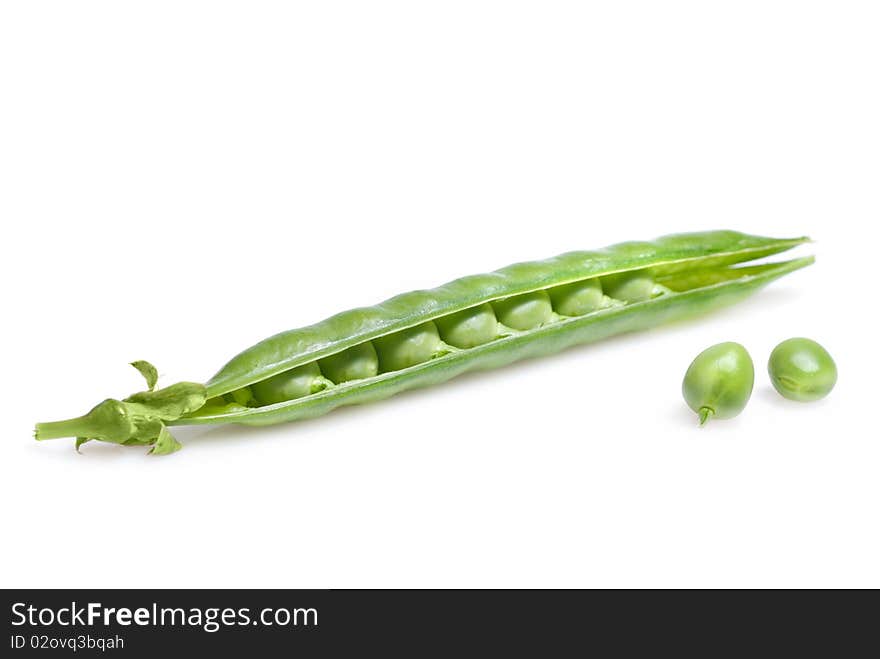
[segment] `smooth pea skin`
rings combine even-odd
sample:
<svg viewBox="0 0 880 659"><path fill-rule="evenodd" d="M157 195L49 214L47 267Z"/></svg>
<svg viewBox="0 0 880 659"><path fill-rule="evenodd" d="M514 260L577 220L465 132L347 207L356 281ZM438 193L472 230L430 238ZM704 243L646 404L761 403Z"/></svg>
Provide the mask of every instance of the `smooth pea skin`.
<svg viewBox="0 0 880 659"><path fill-rule="evenodd" d="M538 327L551 321L553 316L553 309L549 295L546 291L540 290L499 300L492 302L498 321L509 328L522 331Z"/></svg>
<svg viewBox="0 0 880 659"><path fill-rule="evenodd" d="M606 294L611 298L625 302L641 302L656 296L658 288L653 279L644 273L623 273L615 275L611 275L604 278L602 284Z"/></svg>
<svg viewBox="0 0 880 659"><path fill-rule="evenodd" d="M431 321L388 335L374 339L375 348L378 355L380 372L396 371L428 361L443 353L444 345L438 333L436 325Z"/></svg>
<svg viewBox="0 0 880 659"><path fill-rule="evenodd" d="M356 345L346 350L319 360L320 369L324 376L333 382L338 384L344 382L372 377L378 374L378 356L371 342L367 342Z"/></svg>
<svg viewBox="0 0 880 659"><path fill-rule="evenodd" d="M553 309L560 315L574 317L584 315L608 305L600 282L598 278L594 278L548 289Z"/></svg>
<svg viewBox="0 0 880 659"><path fill-rule="evenodd" d="M754 367L751 357L743 346L734 342L726 342L709 347L698 355L687 369L682 386L682 392L685 400L690 408L699 415L701 425L711 418L726 419L735 417L744 409L750 398L754 383Z"/></svg>
<svg viewBox="0 0 880 659"><path fill-rule="evenodd" d="M474 307L436 319L435 321L440 336L445 343L461 349L466 349L485 344L495 339L499 336L498 322L491 304L485 303Z"/></svg>
<svg viewBox="0 0 880 659"><path fill-rule="evenodd" d="M317 362L312 362L281 373L262 381L252 384L251 389L254 399L261 405L269 405L299 398L321 390L326 386Z"/></svg>
<svg viewBox="0 0 880 659"><path fill-rule="evenodd" d="M806 402L818 400L828 395L837 382L837 370L835 362L827 351L818 343L810 339L798 337L785 340L772 351L768 363L768 369L771 381L775 389L784 397L791 400Z"/></svg>

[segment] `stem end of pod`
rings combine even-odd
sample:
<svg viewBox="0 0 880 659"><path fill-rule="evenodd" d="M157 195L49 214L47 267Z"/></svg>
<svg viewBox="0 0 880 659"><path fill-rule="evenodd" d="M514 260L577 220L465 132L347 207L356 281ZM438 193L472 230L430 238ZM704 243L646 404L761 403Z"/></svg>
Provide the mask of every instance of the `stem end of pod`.
<svg viewBox="0 0 880 659"><path fill-rule="evenodd" d="M114 443L122 443L128 439L134 431L134 424L125 405L120 401L113 399L107 399L96 406L86 415L61 421L36 423L34 436L38 441L69 437L83 437L99 439Z"/></svg>
<svg viewBox="0 0 880 659"><path fill-rule="evenodd" d="M149 389L132 395L122 400L110 399L104 400L83 416L61 421L36 423L34 437L39 441L69 437L76 438L76 451L87 441L97 440L121 445L150 447L150 454L157 455L169 454L180 449L181 445L166 428L166 423L171 422L202 407L206 400L205 386L197 383L181 382L159 390L155 389L156 380L154 367L145 362L137 362L136 368L145 375Z"/></svg>

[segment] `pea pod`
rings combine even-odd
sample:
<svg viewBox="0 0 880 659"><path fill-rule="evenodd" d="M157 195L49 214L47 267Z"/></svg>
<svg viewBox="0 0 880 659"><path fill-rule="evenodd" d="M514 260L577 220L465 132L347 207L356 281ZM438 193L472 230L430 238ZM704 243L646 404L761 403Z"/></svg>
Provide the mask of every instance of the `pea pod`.
<svg viewBox="0 0 880 659"><path fill-rule="evenodd" d="M184 383L177 405L159 390L104 404L100 411L70 421L36 425L37 440L76 435L79 444L90 439L151 446L156 454L179 449L166 427L177 425L234 423L266 425L318 416L340 406L375 401L409 389L443 382L464 372L492 368L526 358L557 352L571 346L690 317L736 302L775 279L814 262L812 257L755 265L741 265L806 243L808 238L776 239L725 231L668 235L652 242L627 242L596 251L571 252L547 260L515 264L491 273L461 278L434 289L405 293L374 306L345 311L316 324L272 336L235 356L205 384ZM153 390L155 370L145 362L135 362Z"/></svg>

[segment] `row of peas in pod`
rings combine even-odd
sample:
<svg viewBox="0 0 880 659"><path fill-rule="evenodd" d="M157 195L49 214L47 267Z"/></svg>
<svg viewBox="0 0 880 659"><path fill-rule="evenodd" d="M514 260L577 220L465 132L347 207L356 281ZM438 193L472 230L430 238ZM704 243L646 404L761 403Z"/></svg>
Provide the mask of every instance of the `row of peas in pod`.
<svg viewBox="0 0 880 659"><path fill-rule="evenodd" d="M579 317L602 309L650 299L669 291L644 272L628 272L580 281L497 300L466 309L387 335L378 337L316 361L299 366L228 394L226 400L249 406L263 406L301 398L341 383L373 377L381 373L397 371L431 360L457 350L467 350L514 333L532 330L567 317Z"/></svg>

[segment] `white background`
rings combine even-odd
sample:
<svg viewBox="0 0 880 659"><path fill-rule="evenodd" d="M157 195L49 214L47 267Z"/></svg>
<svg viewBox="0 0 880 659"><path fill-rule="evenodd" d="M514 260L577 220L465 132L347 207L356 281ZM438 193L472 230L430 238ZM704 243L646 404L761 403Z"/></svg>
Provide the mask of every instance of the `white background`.
<svg viewBox="0 0 880 659"><path fill-rule="evenodd" d="M0 11L0 197L3 296L0 586L503 587L823 587L880 586L876 304L880 161L880 27L876 2L583 2L287 3L177 2L4 2ZM232 355L265 336L398 293L527 259L679 231L718 228L779 236L812 235L817 262L737 306L704 319L616 339L305 422L263 429L178 430L185 450L166 458L146 457L143 450L90 443L79 456L69 441L33 442L32 423L82 414L105 396L124 397L142 385L128 361L147 358L160 366L164 382L207 378ZM739 418L700 429L680 398L680 378L696 352L723 339L743 342L756 360L757 380L752 402ZM820 404L790 404L770 390L764 363L776 341L803 334L824 343L839 363L840 385Z"/></svg>

